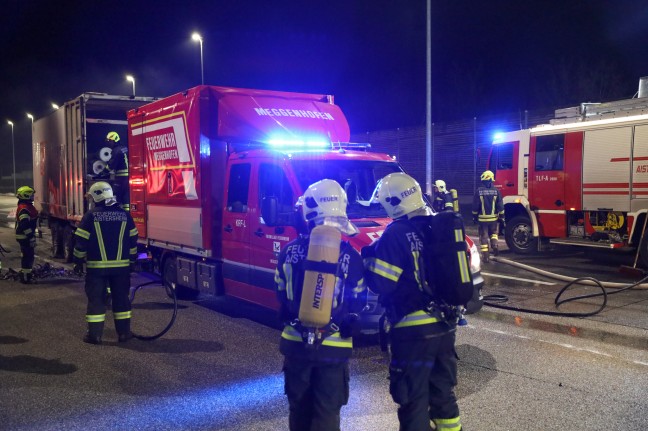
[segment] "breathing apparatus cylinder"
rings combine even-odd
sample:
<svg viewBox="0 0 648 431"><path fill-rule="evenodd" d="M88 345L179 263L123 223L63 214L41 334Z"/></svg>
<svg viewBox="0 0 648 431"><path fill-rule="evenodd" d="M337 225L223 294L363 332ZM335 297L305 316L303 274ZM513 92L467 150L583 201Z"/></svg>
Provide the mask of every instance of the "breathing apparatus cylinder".
<svg viewBox="0 0 648 431"><path fill-rule="evenodd" d="M456 189L450 189L451 197L452 195L453 211L455 212L459 212L459 207L458 194Z"/></svg>
<svg viewBox="0 0 648 431"><path fill-rule="evenodd" d="M340 249L341 233L337 228L326 225L318 225L311 230L302 293L298 317L302 325L306 327L319 328L326 326L330 322L335 285L336 272Z"/></svg>

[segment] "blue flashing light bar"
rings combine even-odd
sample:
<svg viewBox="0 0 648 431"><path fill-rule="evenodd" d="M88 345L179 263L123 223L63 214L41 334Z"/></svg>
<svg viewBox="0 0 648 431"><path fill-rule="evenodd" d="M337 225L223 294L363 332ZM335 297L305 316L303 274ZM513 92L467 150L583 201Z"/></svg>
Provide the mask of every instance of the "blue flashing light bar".
<svg viewBox="0 0 648 431"><path fill-rule="evenodd" d="M282 149L318 149L331 148L330 142L324 141L320 139L316 138L312 139L288 139L275 138L267 140L267 144L274 147Z"/></svg>

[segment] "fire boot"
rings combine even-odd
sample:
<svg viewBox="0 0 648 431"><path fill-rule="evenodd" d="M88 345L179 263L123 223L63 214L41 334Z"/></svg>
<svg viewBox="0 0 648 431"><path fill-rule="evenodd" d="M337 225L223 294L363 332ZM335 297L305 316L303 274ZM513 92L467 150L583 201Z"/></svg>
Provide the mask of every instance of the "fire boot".
<svg viewBox="0 0 648 431"><path fill-rule="evenodd" d="M133 338L133 335L130 329L130 324L131 320L130 317L131 311L121 312L114 313L115 318L114 322L115 324L115 328L118 334L118 342L122 343L127 341Z"/></svg>
<svg viewBox="0 0 648 431"><path fill-rule="evenodd" d="M21 283L24 284L31 284L33 281L33 275L31 272L27 272L23 270L22 269L19 273L19 278Z"/></svg>
<svg viewBox="0 0 648 431"><path fill-rule="evenodd" d="M100 345L102 344L102 336L103 332L104 322L88 322L88 330L83 339L84 342L89 344Z"/></svg>

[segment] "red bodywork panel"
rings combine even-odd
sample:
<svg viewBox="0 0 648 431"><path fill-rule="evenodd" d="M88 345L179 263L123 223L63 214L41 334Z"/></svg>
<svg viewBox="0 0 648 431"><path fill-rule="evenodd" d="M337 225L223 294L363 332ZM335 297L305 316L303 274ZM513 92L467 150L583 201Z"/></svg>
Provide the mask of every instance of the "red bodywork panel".
<svg viewBox="0 0 648 431"><path fill-rule="evenodd" d="M199 86L149 104L128 113L129 133L129 153L131 169L131 210L141 237L151 238L149 220L159 215L146 210L158 204L160 213L155 235L157 240L164 240L166 229L162 226L172 221L195 223L186 231L191 248L211 251L214 257L220 252L218 247L215 251L213 245L219 243L218 233L214 234L211 229L221 227L203 220L220 220L227 159L227 143L267 143L273 140L289 140L306 139L333 142L348 142L350 134L347 121L339 107L332 104L332 97L324 95L255 90L209 86ZM182 233L171 234L171 242L178 243ZM185 220L185 216L199 220Z"/></svg>

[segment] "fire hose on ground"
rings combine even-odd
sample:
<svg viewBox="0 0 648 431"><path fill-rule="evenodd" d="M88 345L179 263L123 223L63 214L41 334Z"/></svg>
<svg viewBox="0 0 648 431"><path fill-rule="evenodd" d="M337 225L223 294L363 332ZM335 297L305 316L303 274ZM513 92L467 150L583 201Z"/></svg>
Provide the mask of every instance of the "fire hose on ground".
<svg viewBox="0 0 648 431"><path fill-rule="evenodd" d="M648 289L648 276L644 277L638 281L632 284L612 282L602 282L592 277L581 277L577 278L564 276L499 257L493 257L494 261L506 264L547 277L568 282L559 292L554 299L556 307L566 303L578 300L602 296L603 300L599 308L591 312L568 312L546 311L514 307L504 305L500 304L509 300L505 295L488 295L484 297L484 304L491 307L534 314L567 317L588 317L600 313L607 305L608 295L616 294L631 289ZM577 296L565 299L560 299L568 289L575 285L581 285L598 286L602 292ZM618 289L613 291L608 291L608 289Z"/></svg>

